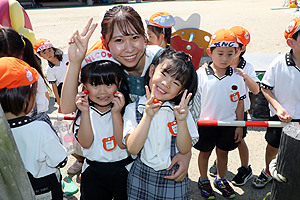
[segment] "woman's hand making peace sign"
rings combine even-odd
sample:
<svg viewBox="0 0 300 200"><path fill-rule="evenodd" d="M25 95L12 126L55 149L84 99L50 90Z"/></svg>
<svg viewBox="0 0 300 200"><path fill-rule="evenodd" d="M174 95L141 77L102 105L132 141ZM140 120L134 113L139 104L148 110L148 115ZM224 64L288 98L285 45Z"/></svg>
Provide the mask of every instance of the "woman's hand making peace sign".
<svg viewBox="0 0 300 200"><path fill-rule="evenodd" d="M97 23L93 23L92 25L93 18L90 18L87 23L82 32L80 34L79 31L77 29L73 31L73 32L69 38L69 42L68 40L69 45L68 50L68 54L70 62L79 62L81 63L84 58L87 51L88 45L89 40L94 31L98 24Z"/></svg>

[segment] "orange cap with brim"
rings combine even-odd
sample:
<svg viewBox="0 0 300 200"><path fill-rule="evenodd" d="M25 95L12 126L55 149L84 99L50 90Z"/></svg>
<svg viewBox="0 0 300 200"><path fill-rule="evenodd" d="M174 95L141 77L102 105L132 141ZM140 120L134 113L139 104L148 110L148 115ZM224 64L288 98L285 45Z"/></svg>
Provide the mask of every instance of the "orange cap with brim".
<svg viewBox="0 0 300 200"><path fill-rule="evenodd" d="M34 42L34 46L33 47L34 49L37 53L45 49L47 49L53 47L53 45L50 41L50 40L43 38L41 38L39 39Z"/></svg>
<svg viewBox="0 0 300 200"><path fill-rule="evenodd" d="M250 34L247 29L244 28L240 26L235 26L229 29L235 33L237 38L238 38L238 42L239 42L244 45L247 46L249 44L250 40Z"/></svg>
<svg viewBox="0 0 300 200"><path fill-rule="evenodd" d="M175 24L175 19L170 13L166 12L157 12L151 16L149 20L145 20L147 25L158 26L156 27L165 28L172 28Z"/></svg>
<svg viewBox="0 0 300 200"><path fill-rule="evenodd" d="M284 37L287 39L292 37L296 32L300 30L300 17L296 18L290 21L284 32Z"/></svg>
<svg viewBox="0 0 300 200"><path fill-rule="evenodd" d="M3 57L1 58L0 59L0 89L7 88L9 89L24 86L30 85L37 81L39 76L38 72L33 68L31 67L25 62L21 60L14 57Z"/></svg>
<svg viewBox="0 0 300 200"><path fill-rule="evenodd" d="M210 47L238 47L237 38L235 34L235 33L228 29L220 29L212 35L211 40L209 46Z"/></svg>

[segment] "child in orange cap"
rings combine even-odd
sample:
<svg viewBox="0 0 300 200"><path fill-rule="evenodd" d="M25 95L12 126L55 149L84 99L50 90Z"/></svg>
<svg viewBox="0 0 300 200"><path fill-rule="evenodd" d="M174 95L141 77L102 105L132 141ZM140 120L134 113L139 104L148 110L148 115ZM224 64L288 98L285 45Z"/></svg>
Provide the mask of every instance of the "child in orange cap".
<svg viewBox="0 0 300 200"><path fill-rule="evenodd" d="M37 54L48 61L47 73L47 77L48 81L52 86L53 92L55 96L57 102L59 106L58 111L60 113L61 113L60 102L62 87L69 62L68 54L67 53L63 53L60 49L54 47L50 40L43 38L39 38L41 39L36 40L34 44L34 48ZM75 174L81 171L83 163L84 157L81 156L74 153L75 154L71 154L76 158L76 160L73 165L70 166L67 170L67 172L71 174Z"/></svg>
<svg viewBox="0 0 300 200"><path fill-rule="evenodd" d="M246 98L244 101L244 120L247 121L247 112L250 108L249 89L253 94L257 94L259 91L259 80L257 77L253 66L243 58L243 56L246 50L246 47L250 41L250 34L247 29L240 26L236 26L229 29L237 35L239 45L238 50L239 50L237 55L234 59L231 65L230 65L238 75L242 76L245 82L246 94ZM243 185L253 176L252 171L250 164L248 167L249 157L249 151L244 139L247 133L247 127L243 127L243 138L241 142L238 147L239 152L241 161L241 166L238 170L238 174L231 180L234 185ZM217 172L216 161L209 171L211 176L216 176Z"/></svg>
<svg viewBox="0 0 300 200"><path fill-rule="evenodd" d="M269 103L270 113L270 121L278 121L287 122L294 121L299 122L300 120L300 78L300 42L299 34L300 32L300 16L290 21L284 32L284 36L287 44L291 48L290 52L275 58L268 68L261 82L261 88L262 92ZM269 170L270 161L275 158L278 152L282 130L282 128L276 128L268 127L265 137L267 144L265 156L265 161L266 167L257 178L255 178L252 184L255 188L262 188L272 180Z"/></svg>
<svg viewBox="0 0 300 200"><path fill-rule="evenodd" d="M45 121L38 121L26 115L31 111L35 104L37 81L39 77L38 72L23 61L13 57L2 57L0 60L0 101L6 118L9 124L18 149L27 172L28 176L37 199L43 198L46 199L54 199L63 200L63 192L61 186L61 176L58 168L64 167L67 161L67 154L66 150L61 144L56 134Z"/></svg>
<svg viewBox="0 0 300 200"><path fill-rule="evenodd" d="M201 95L201 107L200 120L243 120L244 102L246 95L245 84L243 78L235 73L233 69L230 65L234 59L238 54L238 45L236 36L230 29L221 29L212 35L209 47L207 51L213 62L209 64L207 68L200 68L197 70L198 78L198 89ZM216 146L217 162L217 170L218 174L214 182L215 187L222 192L222 195L227 198L235 198L235 192L224 177L225 177L228 159L228 152L237 148L239 143L242 139L242 127L201 126L198 126L199 136L199 142L193 146L200 151L198 161L198 165L200 173L200 177L198 183L199 188L203 197L209 199L215 199L214 191L212 190L210 182L207 177L208 163L212 151Z"/></svg>
<svg viewBox="0 0 300 200"><path fill-rule="evenodd" d="M1 46L0 53L0 57L15 57L21 59L34 68L38 71L39 75L36 97L36 104L33 110L29 114L29 116L34 117L47 121L52 126L50 119L46 113L48 111L49 101L50 99L47 88L49 87L46 81L46 76L45 78L40 62L39 64L40 59L36 54L35 56L32 43L25 37L13 29L8 27L3 27L5 28L0 28L0 42Z"/></svg>
<svg viewBox="0 0 300 200"><path fill-rule="evenodd" d="M149 20L145 20L147 25L148 44L152 45L156 45L160 46L165 49L165 48L169 48L169 45L171 41L172 32L172 28L175 24L175 20L173 16L169 13L165 12L157 12L151 16Z"/></svg>
<svg viewBox="0 0 300 200"><path fill-rule="evenodd" d="M60 49L54 47L50 40L43 38L36 40L34 44L34 48L37 54L43 58L48 61L47 73L47 77L48 81L52 86L52 89L58 104L59 105L58 112L61 113L60 103L61 91L68 64L69 64L68 54L67 53L63 53Z"/></svg>

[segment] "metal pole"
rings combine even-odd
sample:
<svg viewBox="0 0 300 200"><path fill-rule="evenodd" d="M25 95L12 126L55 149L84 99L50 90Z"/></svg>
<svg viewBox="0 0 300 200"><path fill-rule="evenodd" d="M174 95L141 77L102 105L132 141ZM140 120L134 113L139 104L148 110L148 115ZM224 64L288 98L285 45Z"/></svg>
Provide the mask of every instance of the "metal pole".
<svg viewBox="0 0 300 200"><path fill-rule="evenodd" d="M198 120L198 125L218 126L231 126L250 127L284 127L289 124L300 124L300 122L292 122L288 123L277 121L231 121L211 120ZM57 114L49 114L50 119L63 120L74 120L75 116L73 115L66 115L59 113Z"/></svg>

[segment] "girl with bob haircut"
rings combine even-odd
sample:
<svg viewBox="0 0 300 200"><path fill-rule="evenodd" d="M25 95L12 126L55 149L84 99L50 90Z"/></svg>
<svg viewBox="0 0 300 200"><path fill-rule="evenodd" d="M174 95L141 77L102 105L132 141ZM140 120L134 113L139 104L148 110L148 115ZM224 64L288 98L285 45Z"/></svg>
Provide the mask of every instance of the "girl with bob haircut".
<svg viewBox="0 0 300 200"><path fill-rule="evenodd" d="M171 163L171 159L179 152L183 154L190 152L192 145L198 141L198 131L188 107L189 101L192 100L197 89L197 74L189 56L183 52L177 52L173 50L165 50L162 54L158 56L148 70L145 89L147 93L137 101L128 105L124 115L124 129L123 134L129 153L138 156L131 169L128 176L127 188L128 192L128 199L182 199L186 200L190 199L188 176L186 175L183 181L177 182L164 178L171 175L172 170L178 170L178 164L174 165L171 171L167 170Z"/></svg>
<svg viewBox="0 0 300 200"><path fill-rule="evenodd" d="M126 186L128 171L130 168L129 164L134 161L127 151L126 146L122 144L123 130L123 121L122 117L125 107L130 101L128 89L129 88L126 79L125 74L117 62L111 57L109 52L105 50L96 50L87 55L86 58L91 56L95 58L95 55L103 55L92 62L88 59L83 62L81 73L81 81L85 89L76 96L76 104L78 108L74 124L74 134L77 139L83 148L83 154L86 158L83 165L81 180L81 199L98 199L109 200L113 199L118 200L127 200L127 195Z"/></svg>

